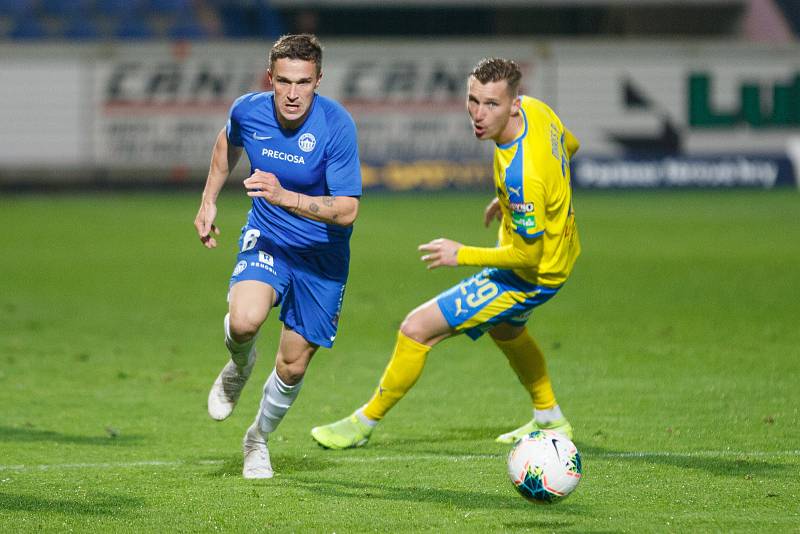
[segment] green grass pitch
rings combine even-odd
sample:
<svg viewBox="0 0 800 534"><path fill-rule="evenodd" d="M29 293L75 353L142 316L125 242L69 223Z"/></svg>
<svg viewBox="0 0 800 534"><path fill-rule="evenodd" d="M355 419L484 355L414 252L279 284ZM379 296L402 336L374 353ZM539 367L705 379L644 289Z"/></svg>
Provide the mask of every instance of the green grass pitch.
<svg viewBox="0 0 800 534"><path fill-rule="evenodd" d="M556 298L535 312L530 326L546 353L560 404L576 429L576 443L584 458L584 478L573 496L553 506L530 505L516 494L504 473L507 448L492 439L529 418L529 402L503 358L488 339L453 338L433 350L420 382L379 427L366 449L325 452L311 441L309 428L342 417L367 400L388 359L396 329L407 311L472 272L471 268L425 271L415 246L440 235L475 244L492 245L495 233L480 224L487 194L445 193L418 195L366 194L353 238L351 273L336 346L315 356L298 400L270 442L276 478L252 483L241 478L240 438L253 417L276 348L277 312L268 322L259 342L261 359L234 415L222 424L206 415L206 392L227 357L221 340L226 290L248 201L231 183L220 202L220 247L213 252L202 248L191 226L200 194L130 194L67 196L3 196L0 206L0 531L189 532L501 532L534 531L595 532L785 532L800 529L800 201L796 191L577 192L576 207L584 250L572 278Z"/></svg>

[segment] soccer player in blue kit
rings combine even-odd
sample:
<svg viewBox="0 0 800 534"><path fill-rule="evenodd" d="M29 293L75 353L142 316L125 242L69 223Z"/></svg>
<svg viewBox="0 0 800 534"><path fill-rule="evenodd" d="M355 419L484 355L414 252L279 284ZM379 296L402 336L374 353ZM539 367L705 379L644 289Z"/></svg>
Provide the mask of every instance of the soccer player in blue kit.
<svg viewBox="0 0 800 534"><path fill-rule="evenodd" d="M310 360L320 346L331 348L335 339L349 267L349 240L358 211L362 185L354 121L339 103L315 93L322 79L322 49L317 38L311 34L285 35L277 40L270 51L267 75L274 91L244 94L231 107L228 123L218 134L200 207L194 223L202 243L208 248L216 247L216 200L229 174L245 149L251 165L251 174L243 183L253 203L239 241L237 261L230 281L228 314L224 318L225 344L231 356L213 384L208 399L208 415L221 421L231 414L256 361L255 343L261 326L273 307L280 307L281 332L275 367L267 379L257 417L243 436L244 478L271 478L273 474L267 446L268 436L278 425L299 393Z"/></svg>

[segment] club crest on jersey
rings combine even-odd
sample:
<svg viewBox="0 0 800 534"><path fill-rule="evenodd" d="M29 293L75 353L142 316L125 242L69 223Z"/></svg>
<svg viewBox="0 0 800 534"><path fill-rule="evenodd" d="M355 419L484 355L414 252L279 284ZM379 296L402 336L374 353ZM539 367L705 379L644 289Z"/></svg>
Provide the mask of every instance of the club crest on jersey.
<svg viewBox="0 0 800 534"><path fill-rule="evenodd" d="M311 152L314 148L316 144L316 140L313 134L309 133L304 133L299 137L298 144L299 148L305 152Z"/></svg>

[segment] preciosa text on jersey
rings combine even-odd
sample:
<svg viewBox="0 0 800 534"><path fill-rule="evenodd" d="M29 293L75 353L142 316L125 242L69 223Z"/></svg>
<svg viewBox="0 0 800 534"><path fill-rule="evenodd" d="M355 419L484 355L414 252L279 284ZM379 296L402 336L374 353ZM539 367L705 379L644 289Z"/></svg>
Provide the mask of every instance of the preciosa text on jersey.
<svg viewBox="0 0 800 534"><path fill-rule="evenodd" d="M290 162L298 164L305 164L304 157L293 154L266 148L263 148L261 155L271 158Z"/></svg>

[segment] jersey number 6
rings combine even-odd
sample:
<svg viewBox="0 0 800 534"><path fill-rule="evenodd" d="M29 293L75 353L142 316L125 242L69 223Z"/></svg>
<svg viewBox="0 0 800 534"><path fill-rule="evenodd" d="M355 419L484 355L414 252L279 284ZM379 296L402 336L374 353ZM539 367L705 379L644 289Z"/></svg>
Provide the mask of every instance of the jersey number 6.
<svg viewBox="0 0 800 534"><path fill-rule="evenodd" d="M244 235L242 239L242 245L241 252L244 252L254 248L260 235L260 230L256 229L249 229Z"/></svg>

